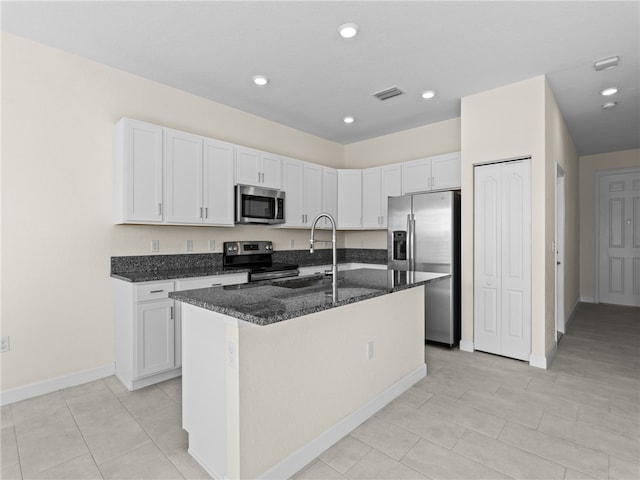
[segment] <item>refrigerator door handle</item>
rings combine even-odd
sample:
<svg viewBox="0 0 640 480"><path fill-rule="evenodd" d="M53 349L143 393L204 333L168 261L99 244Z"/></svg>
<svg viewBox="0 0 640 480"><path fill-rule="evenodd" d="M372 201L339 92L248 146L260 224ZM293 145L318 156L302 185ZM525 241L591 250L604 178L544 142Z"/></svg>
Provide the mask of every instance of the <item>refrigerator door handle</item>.
<svg viewBox="0 0 640 480"><path fill-rule="evenodd" d="M413 214L408 214L407 217L407 266L409 271L413 271L415 268L414 256L415 252L414 250L415 246L415 222Z"/></svg>

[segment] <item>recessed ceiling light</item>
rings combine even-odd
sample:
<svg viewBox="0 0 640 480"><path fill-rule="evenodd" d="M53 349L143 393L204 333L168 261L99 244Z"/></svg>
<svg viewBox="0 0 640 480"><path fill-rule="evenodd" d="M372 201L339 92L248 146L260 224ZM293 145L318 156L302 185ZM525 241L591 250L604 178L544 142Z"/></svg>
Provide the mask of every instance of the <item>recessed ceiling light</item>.
<svg viewBox="0 0 640 480"><path fill-rule="evenodd" d="M346 23L339 26L338 30L340 35L344 38L352 38L356 36L358 32L359 28L357 24L351 23Z"/></svg>
<svg viewBox="0 0 640 480"><path fill-rule="evenodd" d="M611 69L617 66L619 62L619 57L615 56L611 57L594 62L594 67L596 71L599 71Z"/></svg>
<svg viewBox="0 0 640 480"><path fill-rule="evenodd" d="M422 92L422 98L425 99L430 99L434 97L436 92L432 90L430 90Z"/></svg>
<svg viewBox="0 0 640 480"><path fill-rule="evenodd" d="M617 102L608 102L604 104L603 103L602 108L606 110L615 108L617 104Z"/></svg>
<svg viewBox="0 0 640 480"><path fill-rule="evenodd" d="M255 84L259 86L264 86L268 84L269 83L269 79L265 76L261 75L254 75L252 79Z"/></svg>
<svg viewBox="0 0 640 480"><path fill-rule="evenodd" d="M618 88L614 87L610 87L605 89L600 92L602 96L608 96L616 94L618 92Z"/></svg>
<svg viewBox="0 0 640 480"><path fill-rule="evenodd" d="M356 119L352 116L345 116L343 119L344 123L349 124L353 123L355 120Z"/></svg>

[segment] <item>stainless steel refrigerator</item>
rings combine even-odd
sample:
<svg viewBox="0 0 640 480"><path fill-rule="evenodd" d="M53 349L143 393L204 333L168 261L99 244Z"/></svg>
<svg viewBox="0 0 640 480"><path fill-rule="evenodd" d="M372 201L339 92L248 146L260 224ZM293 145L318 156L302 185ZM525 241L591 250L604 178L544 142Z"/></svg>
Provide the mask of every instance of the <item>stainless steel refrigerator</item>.
<svg viewBox="0 0 640 480"><path fill-rule="evenodd" d="M388 264L390 269L399 270L398 276L407 271L418 271L452 273L452 278L425 285L425 339L431 341L453 346L458 344L460 339L460 193L456 191L444 191L409 195L388 198Z"/></svg>

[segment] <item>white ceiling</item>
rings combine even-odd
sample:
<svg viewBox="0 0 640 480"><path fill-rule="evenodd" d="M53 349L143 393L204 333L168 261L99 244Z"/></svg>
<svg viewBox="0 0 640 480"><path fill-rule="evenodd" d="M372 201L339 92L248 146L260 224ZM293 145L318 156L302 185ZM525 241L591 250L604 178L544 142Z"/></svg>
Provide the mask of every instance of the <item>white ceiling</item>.
<svg viewBox="0 0 640 480"><path fill-rule="evenodd" d="M527 2L393 1L325 2L307 1L213 2L2 2L2 29L340 143L346 144L460 116L460 98L543 74L547 77L579 152L583 155L640 147L640 2L636 1L547 1ZM612 85L619 88L616 109L605 111L599 90ZM336 35L338 25L352 21L360 26L360 34L349 41ZM382 102L369 94L395 85L407 94ZM596 73L593 62L614 55L621 57L619 67ZM250 80L254 74L265 74L272 80L267 87L256 87ZM427 89L437 90L437 97L427 102L419 94ZM355 116L356 122L347 126L341 120L346 114Z"/></svg>

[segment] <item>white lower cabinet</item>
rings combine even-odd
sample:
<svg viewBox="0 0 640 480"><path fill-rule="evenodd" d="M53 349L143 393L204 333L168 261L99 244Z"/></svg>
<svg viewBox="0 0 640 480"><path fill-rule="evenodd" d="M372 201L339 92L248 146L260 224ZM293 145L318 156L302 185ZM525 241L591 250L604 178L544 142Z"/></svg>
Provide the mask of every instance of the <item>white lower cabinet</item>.
<svg viewBox="0 0 640 480"><path fill-rule="evenodd" d="M237 273L157 282L133 283L114 279L116 326L116 375L130 391L160 382L181 375L182 350L181 345L181 304L167 297L170 292L244 283L248 281L248 273Z"/></svg>
<svg viewBox="0 0 640 480"><path fill-rule="evenodd" d="M141 377L169 370L175 368L175 340L176 336L174 310L174 300L167 300L147 302L138 304L136 311L136 339L137 347L136 376Z"/></svg>

